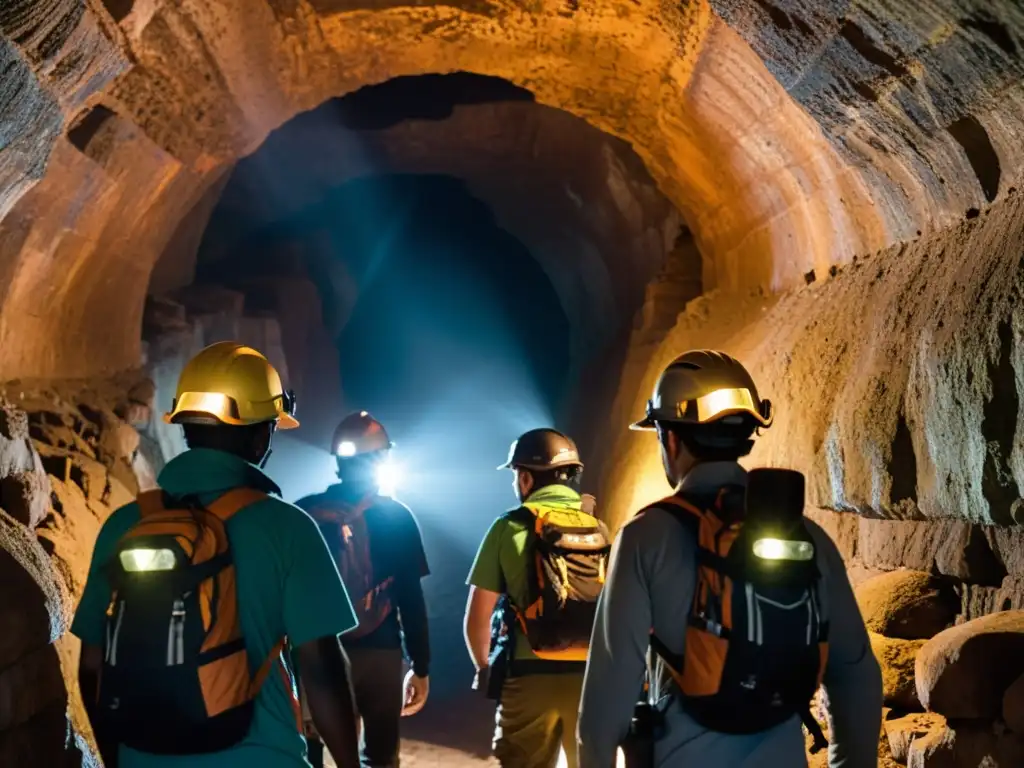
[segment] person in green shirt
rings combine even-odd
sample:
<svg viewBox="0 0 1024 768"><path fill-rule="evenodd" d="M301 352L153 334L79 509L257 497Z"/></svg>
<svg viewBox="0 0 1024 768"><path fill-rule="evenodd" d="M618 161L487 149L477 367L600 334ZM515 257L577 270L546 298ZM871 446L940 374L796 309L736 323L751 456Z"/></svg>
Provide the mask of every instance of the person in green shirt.
<svg viewBox="0 0 1024 768"><path fill-rule="evenodd" d="M528 551L532 534L529 516L524 520L517 510L499 517L484 536L468 579L470 590L464 625L466 643L477 673L476 687L498 688L499 701L493 749L503 768L554 768L563 749L570 765L575 765L577 712L585 666L583 662L541 660L534 654L523 632L514 632L515 644L505 673L492 669L492 617L501 597L506 594L514 607L522 612L529 606L531 558ZM576 446L569 437L552 429L536 429L522 435L511 447L508 461L498 469L513 469L515 494L520 503L556 511L569 526L576 517L582 526L592 522L593 497L579 495L578 489L583 468Z"/></svg>
<svg viewBox="0 0 1024 768"><path fill-rule="evenodd" d="M120 540L140 520L140 506L134 502L115 511L104 523L96 543L89 575L71 630L82 642L79 678L82 694L106 768L297 768L308 766L306 742L295 714L297 667L317 728L341 768L358 766L357 725L348 662L337 636L357 626L353 610L336 567L317 526L301 509L269 495L242 508L227 520L226 527L235 572L238 613L251 673L254 677L283 636L292 652L277 656L279 672L267 675L257 695L248 735L234 747L214 753L173 755L143 753L123 745L125 735L112 730L100 707L101 670L113 642L107 638L107 611L112 599L110 565ZM158 478L165 495L175 499L191 497L204 507L233 489L244 488L277 495L280 489L262 471L275 430L298 427L294 415L294 396L283 390L278 373L260 353L250 348L226 342L203 349L183 370L172 412L164 419L183 426L189 450L168 463ZM147 728L160 729L161 723L147 723Z"/></svg>

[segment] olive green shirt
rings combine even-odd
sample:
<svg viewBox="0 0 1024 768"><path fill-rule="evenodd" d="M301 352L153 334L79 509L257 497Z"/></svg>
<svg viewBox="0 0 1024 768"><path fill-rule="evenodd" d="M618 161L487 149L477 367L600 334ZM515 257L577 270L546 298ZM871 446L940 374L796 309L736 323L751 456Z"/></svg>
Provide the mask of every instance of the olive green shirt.
<svg viewBox="0 0 1024 768"><path fill-rule="evenodd" d="M519 521L507 513L494 521L481 543L467 582L471 586L501 594L507 594L516 608L524 610L528 607L530 590L528 571L530 564L527 549L532 530L524 521ZM551 485L537 490L524 501L524 505L536 506L557 511L561 522L568 525L577 524L583 526L593 523L593 518L581 511L581 497L576 491L564 485ZM537 659L522 632L516 634L515 660ZM570 518L575 514L580 515L577 522Z"/></svg>

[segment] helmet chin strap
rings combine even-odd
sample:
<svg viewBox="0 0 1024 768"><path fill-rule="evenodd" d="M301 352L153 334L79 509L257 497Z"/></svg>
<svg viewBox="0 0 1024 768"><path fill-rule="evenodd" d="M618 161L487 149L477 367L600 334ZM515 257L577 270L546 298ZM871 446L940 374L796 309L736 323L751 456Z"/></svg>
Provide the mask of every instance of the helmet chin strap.
<svg viewBox="0 0 1024 768"><path fill-rule="evenodd" d="M264 469L270 457L273 452L272 448L268 448L266 452L261 460L258 465L259 469Z"/></svg>

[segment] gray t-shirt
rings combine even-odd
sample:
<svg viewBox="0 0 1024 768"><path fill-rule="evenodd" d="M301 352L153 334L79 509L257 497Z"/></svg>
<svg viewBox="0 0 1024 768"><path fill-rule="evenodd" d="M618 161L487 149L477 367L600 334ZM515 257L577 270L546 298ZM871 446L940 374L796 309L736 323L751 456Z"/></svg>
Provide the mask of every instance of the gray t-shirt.
<svg viewBox="0 0 1024 768"><path fill-rule="evenodd" d="M696 576L696 542L694 536L667 512L655 508L623 525L613 547L607 583L599 603L581 702L578 730L580 768L608 768L614 765L616 747L624 740L644 677L651 629L672 652L682 654L687 617L692 602ZM835 545L819 527L807 521L817 549L831 625L829 656L824 679L832 722L829 768L876 768L877 746L881 723L882 690L881 675L843 563ZM804 738L798 717L762 733L738 736L709 731L696 723L674 703L667 708L665 736L656 744L656 768L693 768L707 766L718 768L799 768L806 765ZM717 462L698 465L688 474L680 490L688 492L713 492L724 485L745 485L746 473L738 464ZM663 692L670 685L659 664L654 674Z"/></svg>

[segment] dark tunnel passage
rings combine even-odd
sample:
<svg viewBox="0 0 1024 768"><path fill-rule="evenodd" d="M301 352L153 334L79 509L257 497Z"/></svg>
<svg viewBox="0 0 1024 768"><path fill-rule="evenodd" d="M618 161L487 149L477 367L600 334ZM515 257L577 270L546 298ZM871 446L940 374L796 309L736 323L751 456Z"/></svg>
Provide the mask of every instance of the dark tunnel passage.
<svg viewBox="0 0 1024 768"><path fill-rule="evenodd" d="M461 617L466 595L465 579L477 546L494 517L515 503L509 475L494 469L505 460L510 441L528 428L559 423L558 404L569 382L569 324L558 297L539 264L516 238L498 227L488 207L470 195L463 182L450 177L404 175L356 179L333 191L320 203L258 235L265 242L296 242L309 232L329 232L330 250L309 266L319 288L327 322L342 325L336 340L342 389L337 395L336 416L364 408L383 421L396 444L392 458L399 474L395 495L414 510L421 527L433 575L425 583L436 660L432 677L434 695L441 696L465 686L473 673L461 641ZM333 465L325 446L310 447L300 436L280 435L269 468L289 500L320 490L333 480ZM334 294L328 273L341 266L360 286L354 305L345 309L347 320L337 322L345 299ZM228 283L237 263L231 260L198 265L197 283Z"/></svg>
<svg viewBox="0 0 1024 768"><path fill-rule="evenodd" d="M402 725L416 741L478 754L486 753L494 710L489 705L466 708L473 671L461 634L468 575L477 548L494 519L516 504L511 473L497 470L517 435L542 425L574 433L588 465L598 464L592 432L578 418L589 407L608 407L651 276L669 275L681 252L676 243L680 219L628 145L557 109L537 104L531 92L502 79L465 73L397 78L332 100L285 123L210 190L192 225L181 230L194 255L190 271L165 260L151 283L151 294L183 307L204 343L233 337L264 351L298 393L300 430L277 434L267 470L291 502L335 483L335 461L329 452L331 431L347 412L366 409L385 424L394 443L395 496L413 510L421 529L432 574L424 581L432 646L431 715ZM177 364L170 364L157 389L171 390ZM595 491L600 471L584 474L584 490Z"/></svg>

